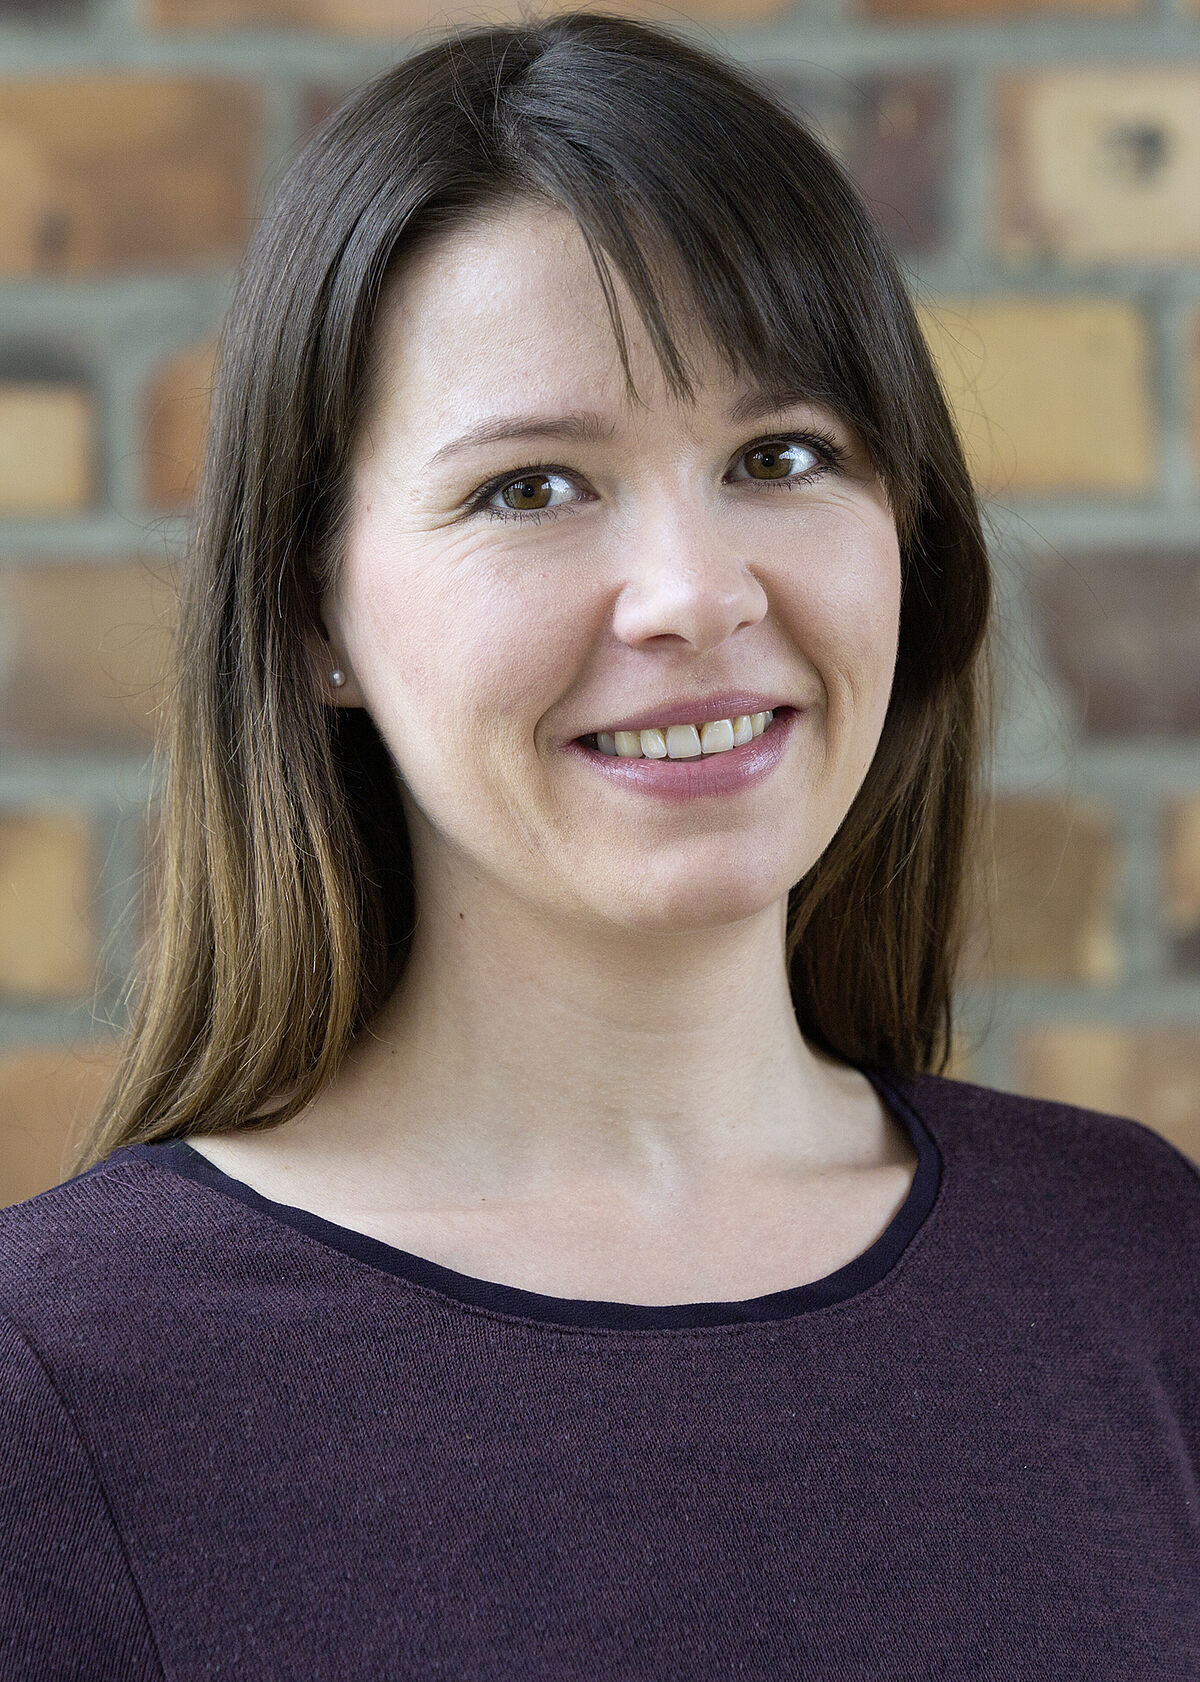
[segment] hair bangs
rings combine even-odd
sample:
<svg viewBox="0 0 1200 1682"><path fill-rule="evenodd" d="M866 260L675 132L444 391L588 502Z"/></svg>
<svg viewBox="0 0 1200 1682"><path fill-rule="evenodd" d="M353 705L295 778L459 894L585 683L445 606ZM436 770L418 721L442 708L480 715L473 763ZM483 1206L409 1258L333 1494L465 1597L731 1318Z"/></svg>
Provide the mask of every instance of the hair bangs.
<svg viewBox="0 0 1200 1682"><path fill-rule="evenodd" d="M733 378L755 389L804 398L834 411L860 435L903 524L917 498L920 463L928 448L913 417L922 411L927 376L905 321L908 306L889 255L839 165L767 91L748 86L742 99L707 100L701 87L689 101L664 102L661 85L645 74L624 74L590 124L580 116L577 65L568 85L558 88L553 47L504 90L496 141L515 196L532 195L570 211L587 243L605 296L628 386L634 388L611 268L619 273L636 305L673 396L690 402L696 395L692 355L698 336L719 353ZM746 171L730 175L729 158L747 159ZM639 134L636 148L623 137Z"/></svg>

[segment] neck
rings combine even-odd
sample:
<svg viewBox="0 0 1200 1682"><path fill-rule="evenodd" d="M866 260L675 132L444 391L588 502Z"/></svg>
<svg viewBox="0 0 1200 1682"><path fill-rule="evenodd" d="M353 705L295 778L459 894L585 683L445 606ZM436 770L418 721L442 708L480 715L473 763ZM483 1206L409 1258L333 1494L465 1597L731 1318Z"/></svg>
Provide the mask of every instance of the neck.
<svg viewBox="0 0 1200 1682"><path fill-rule="evenodd" d="M792 1007L784 963L785 901L734 925L672 933L593 929L530 914L530 907L425 896L407 969L395 993L357 1044L332 1091L341 1146L353 1146L385 1176L401 1152L408 1173L417 1168L433 1194L455 1195L485 1184L497 1196L534 1197L553 1188L589 1184L649 1199L698 1195L730 1174L813 1172L878 1156L882 1144L877 1107L865 1107L862 1075L815 1053L801 1036Z"/></svg>

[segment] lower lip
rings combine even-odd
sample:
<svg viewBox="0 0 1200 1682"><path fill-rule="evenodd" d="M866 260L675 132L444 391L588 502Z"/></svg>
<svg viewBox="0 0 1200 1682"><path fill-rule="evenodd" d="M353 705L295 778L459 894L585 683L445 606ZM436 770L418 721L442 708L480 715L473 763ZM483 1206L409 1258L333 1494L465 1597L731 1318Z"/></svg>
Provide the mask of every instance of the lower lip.
<svg viewBox="0 0 1200 1682"><path fill-rule="evenodd" d="M640 792L671 802L682 803L701 798L737 793L764 780L779 764L799 712L794 708L781 708L761 735L742 745L721 753L685 760L624 758L604 754L576 739L567 744L565 751L574 755L607 779L631 791Z"/></svg>

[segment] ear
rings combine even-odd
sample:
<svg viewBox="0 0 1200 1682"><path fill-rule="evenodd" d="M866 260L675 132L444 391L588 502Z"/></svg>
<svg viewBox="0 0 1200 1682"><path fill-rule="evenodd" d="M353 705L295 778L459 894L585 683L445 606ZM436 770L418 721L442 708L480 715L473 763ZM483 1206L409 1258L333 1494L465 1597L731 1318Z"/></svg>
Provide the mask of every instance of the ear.
<svg viewBox="0 0 1200 1682"><path fill-rule="evenodd" d="M319 697L328 704L343 707L364 707L365 703L348 657L338 651L322 625L311 629L307 637L307 655L313 683ZM344 675L344 683L335 684L331 676L336 670Z"/></svg>

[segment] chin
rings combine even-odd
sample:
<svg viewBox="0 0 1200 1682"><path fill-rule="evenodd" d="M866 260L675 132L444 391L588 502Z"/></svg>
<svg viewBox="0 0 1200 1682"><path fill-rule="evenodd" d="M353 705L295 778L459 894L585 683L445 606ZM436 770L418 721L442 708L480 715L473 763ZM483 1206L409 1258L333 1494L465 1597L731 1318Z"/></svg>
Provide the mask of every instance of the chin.
<svg viewBox="0 0 1200 1682"><path fill-rule="evenodd" d="M721 928L763 915L786 898L790 884L782 873L768 884L745 880L731 881L727 875L700 884L693 878L657 890L645 881L639 882L636 893L628 892L628 886L603 895L606 920L632 932L665 934Z"/></svg>

